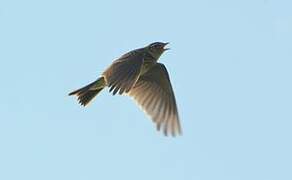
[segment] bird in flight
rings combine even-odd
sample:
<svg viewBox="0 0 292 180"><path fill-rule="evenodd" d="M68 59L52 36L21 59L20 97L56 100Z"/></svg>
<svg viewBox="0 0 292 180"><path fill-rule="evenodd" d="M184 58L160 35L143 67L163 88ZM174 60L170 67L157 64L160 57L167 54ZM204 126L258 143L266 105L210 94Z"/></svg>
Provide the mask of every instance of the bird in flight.
<svg viewBox="0 0 292 180"><path fill-rule="evenodd" d="M166 67L161 63L157 62L161 55L167 50L166 45L169 43L155 42L145 47L133 50L123 55L112 63L101 75L97 80L79 89L68 94L71 95L76 95L78 100L81 105L85 106L102 90L106 87L108 87L110 92L114 95L118 93L120 95L125 94L133 98L146 114L148 114L156 125L158 131L163 131L166 136L170 134L174 136L182 134L175 97Z"/></svg>

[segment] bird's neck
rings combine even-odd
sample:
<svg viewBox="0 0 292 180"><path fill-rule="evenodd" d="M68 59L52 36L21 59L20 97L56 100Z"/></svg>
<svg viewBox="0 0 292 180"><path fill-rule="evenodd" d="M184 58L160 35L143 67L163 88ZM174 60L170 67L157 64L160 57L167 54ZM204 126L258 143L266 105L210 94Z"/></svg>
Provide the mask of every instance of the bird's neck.
<svg viewBox="0 0 292 180"><path fill-rule="evenodd" d="M159 55L152 53L148 51L145 53L145 57L144 61L148 61L157 62L159 58L161 55Z"/></svg>

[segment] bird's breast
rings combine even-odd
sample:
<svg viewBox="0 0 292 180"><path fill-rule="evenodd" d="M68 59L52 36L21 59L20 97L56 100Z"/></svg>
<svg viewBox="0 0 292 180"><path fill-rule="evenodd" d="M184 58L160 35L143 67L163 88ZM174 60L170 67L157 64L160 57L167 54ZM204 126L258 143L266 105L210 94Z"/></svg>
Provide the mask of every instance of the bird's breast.
<svg viewBox="0 0 292 180"><path fill-rule="evenodd" d="M148 71L154 66L156 62L152 61L144 61L143 66L142 64L141 75L142 75L146 73Z"/></svg>

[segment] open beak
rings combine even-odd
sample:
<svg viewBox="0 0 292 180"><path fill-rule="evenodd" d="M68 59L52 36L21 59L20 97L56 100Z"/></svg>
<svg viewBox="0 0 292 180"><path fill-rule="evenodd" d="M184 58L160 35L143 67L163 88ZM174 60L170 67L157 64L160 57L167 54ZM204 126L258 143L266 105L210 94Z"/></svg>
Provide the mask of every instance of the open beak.
<svg viewBox="0 0 292 180"><path fill-rule="evenodd" d="M164 50L165 51L171 49L169 48L165 48L165 46L166 46L170 43L168 42L166 43L164 43L164 48L163 46Z"/></svg>

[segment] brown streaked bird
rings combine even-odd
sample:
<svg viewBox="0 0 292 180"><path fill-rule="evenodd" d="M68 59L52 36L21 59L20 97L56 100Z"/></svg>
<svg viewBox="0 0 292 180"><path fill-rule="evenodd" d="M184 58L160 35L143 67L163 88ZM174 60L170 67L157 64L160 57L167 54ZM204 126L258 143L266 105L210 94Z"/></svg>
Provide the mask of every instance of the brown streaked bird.
<svg viewBox="0 0 292 180"><path fill-rule="evenodd" d="M182 133L179 118L176 102L174 94L166 67L162 64L157 62L161 55L167 50L166 45L169 43L155 42L145 47L133 50L123 55L112 63L101 75L97 80L77 90L70 93L69 95L76 95L80 104L86 106L100 91L106 87L109 87L109 91L114 95L118 93L119 95L125 94L133 98L137 103L151 118L156 124L157 130L163 130L165 135L172 134L173 137Z"/></svg>

